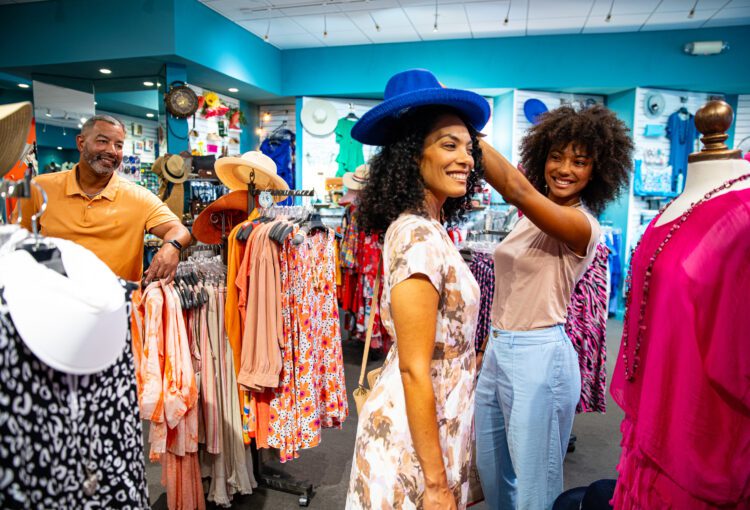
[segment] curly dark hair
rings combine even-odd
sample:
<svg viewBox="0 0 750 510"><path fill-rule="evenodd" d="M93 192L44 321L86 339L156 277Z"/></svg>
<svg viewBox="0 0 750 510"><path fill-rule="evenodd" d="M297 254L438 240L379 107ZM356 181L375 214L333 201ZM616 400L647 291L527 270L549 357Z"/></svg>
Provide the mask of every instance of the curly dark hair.
<svg viewBox="0 0 750 510"><path fill-rule="evenodd" d="M597 215L624 190L628 187L632 162L633 143L629 135L629 129L613 112L601 105L595 105L586 109L578 110L570 106L561 106L542 115L538 124L534 125L523 138L520 149L521 159L527 178L538 191L545 193L545 164L550 150L564 148L571 143L585 149L593 161L592 179L581 193L581 201Z"/></svg>
<svg viewBox="0 0 750 510"><path fill-rule="evenodd" d="M368 182L361 192L359 200L359 226L367 232L384 232L403 212L412 212L426 217L428 213L425 209L425 184L420 172L420 162L422 158L425 138L432 130L441 115L454 114L462 119L468 130L473 144L473 157L475 165L467 180L467 193L461 197L447 199L442 210L443 216L447 224L455 224L461 221L470 206L471 196L483 176L482 156L477 132L462 114L450 107L439 105L431 105L412 109L403 114L393 126L392 142L381 147L369 162L370 170Z"/></svg>

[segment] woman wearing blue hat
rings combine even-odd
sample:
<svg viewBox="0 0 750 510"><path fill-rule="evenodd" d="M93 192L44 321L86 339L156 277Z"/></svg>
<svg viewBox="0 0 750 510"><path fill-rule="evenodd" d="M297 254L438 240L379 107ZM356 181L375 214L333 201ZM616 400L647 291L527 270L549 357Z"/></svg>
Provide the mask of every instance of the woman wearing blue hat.
<svg viewBox="0 0 750 510"><path fill-rule="evenodd" d="M563 107L541 115L523 140L520 149L525 176L485 142L481 142L487 181L525 215L514 229L495 249L495 291L490 335L482 348L481 371L476 392L477 464L487 504L493 509L550 509L563 488L562 466L580 393L581 383L577 354L564 329L568 304L575 285L593 259L601 231L594 214L599 214L628 184L633 146L626 127L612 112L600 105L581 110Z"/></svg>
<svg viewBox="0 0 750 510"><path fill-rule="evenodd" d="M383 291L380 304L382 321L395 342L384 364L382 372L360 413L346 508L418 508L447 510L466 507L471 456L475 371L474 335L480 300L479 287L445 230L444 223L457 221L470 203L470 194L482 175L481 156L477 134L489 119L489 105L481 96L467 91L444 88L429 71L413 70L394 75L387 84L384 101L365 114L352 129L352 136L363 143L383 146L370 163L369 179L360 196L360 222L365 229L385 232L383 255Z"/></svg>

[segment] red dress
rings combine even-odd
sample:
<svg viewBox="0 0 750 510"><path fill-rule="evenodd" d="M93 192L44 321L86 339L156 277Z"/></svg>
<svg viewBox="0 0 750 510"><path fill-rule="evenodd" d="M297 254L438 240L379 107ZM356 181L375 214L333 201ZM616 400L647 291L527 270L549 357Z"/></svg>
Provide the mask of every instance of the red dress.
<svg viewBox="0 0 750 510"><path fill-rule="evenodd" d="M618 359L611 388L612 397L626 413L622 425L622 453L618 467L619 477L613 502L615 509L677 509L750 508L750 190L738 190L716 197L698 206L673 236L657 259L650 282L650 295L643 323L645 327L639 352L640 362L633 381L625 380L622 351ZM621 346L633 360L646 267L657 247L666 237L674 222L657 227L651 222L632 261L632 298L625 327L629 333L628 346Z"/></svg>

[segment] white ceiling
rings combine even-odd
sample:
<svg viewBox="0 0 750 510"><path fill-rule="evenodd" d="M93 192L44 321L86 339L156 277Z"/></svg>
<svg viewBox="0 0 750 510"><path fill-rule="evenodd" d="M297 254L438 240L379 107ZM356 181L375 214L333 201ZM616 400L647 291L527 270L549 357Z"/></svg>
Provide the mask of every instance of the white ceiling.
<svg viewBox="0 0 750 510"><path fill-rule="evenodd" d="M537 35L644 31L742 25L750 25L750 0L625 0L471 0L460 2L449 0L330 0L326 2L303 0L199 0L204 4L261 38L268 34L268 42L281 49L435 40ZM696 2L694 17L689 18L688 13ZM436 4L438 30L434 31ZM612 7L611 21L604 21ZM503 24L507 14L509 22Z"/></svg>

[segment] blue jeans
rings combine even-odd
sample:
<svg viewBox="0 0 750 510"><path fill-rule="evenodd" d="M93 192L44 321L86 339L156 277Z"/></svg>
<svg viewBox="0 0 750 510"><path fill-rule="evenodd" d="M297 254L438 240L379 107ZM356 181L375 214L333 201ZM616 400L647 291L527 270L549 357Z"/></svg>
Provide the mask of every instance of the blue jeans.
<svg viewBox="0 0 750 510"><path fill-rule="evenodd" d="M547 329L521 332L491 329L477 386L475 414L477 465L487 505L494 510L549 510L563 489L563 462L581 389L580 373L577 355L561 324Z"/></svg>

